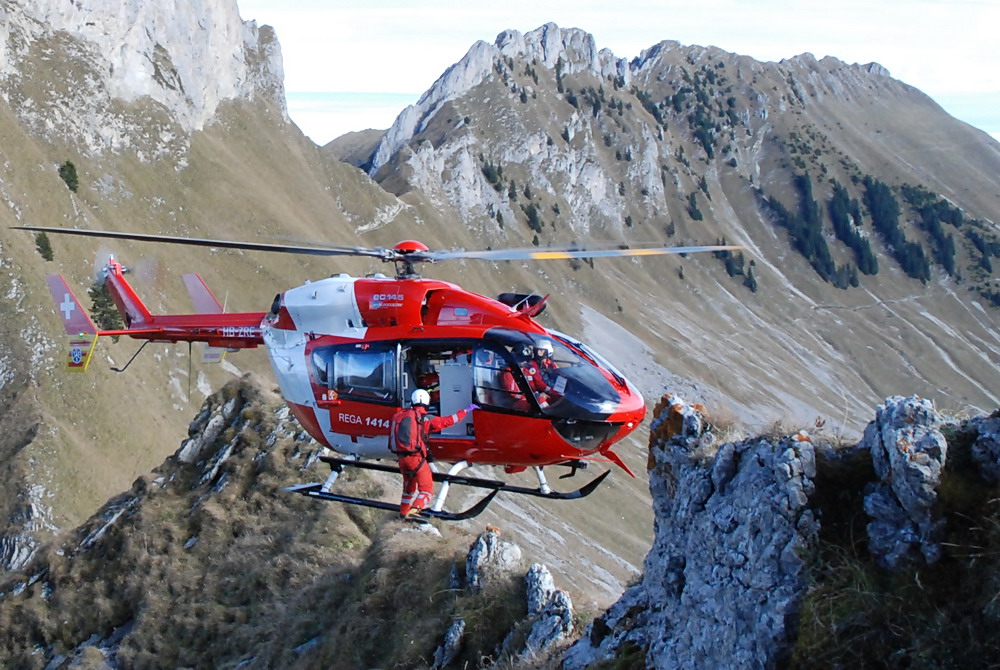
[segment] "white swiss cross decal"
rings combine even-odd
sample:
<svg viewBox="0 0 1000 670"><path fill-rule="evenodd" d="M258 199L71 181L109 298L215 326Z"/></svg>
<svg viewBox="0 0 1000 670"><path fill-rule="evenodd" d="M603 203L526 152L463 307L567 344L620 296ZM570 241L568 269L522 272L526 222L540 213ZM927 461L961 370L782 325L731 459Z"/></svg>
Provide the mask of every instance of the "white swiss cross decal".
<svg viewBox="0 0 1000 670"><path fill-rule="evenodd" d="M76 306L71 294L67 292L64 296L64 302L60 304L60 308L63 313L65 321L69 321Z"/></svg>

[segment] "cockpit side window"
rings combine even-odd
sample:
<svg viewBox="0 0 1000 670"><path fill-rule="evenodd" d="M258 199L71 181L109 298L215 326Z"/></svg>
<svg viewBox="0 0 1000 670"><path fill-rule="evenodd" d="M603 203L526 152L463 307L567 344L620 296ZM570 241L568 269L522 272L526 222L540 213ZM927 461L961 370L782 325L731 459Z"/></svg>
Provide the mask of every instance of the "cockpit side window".
<svg viewBox="0 0 1000 670"><path fill-rule="evenodd" d="M320 347L313 350L311 358L313 369L317 382L324 387L329 388L329 378L333 362L333 347Z"/></svg>
<svg viewBox="0 0 1000 670"><path fill-rule="evenodd" d="M483 406L509 410L528 411L529 405L520 380L520 374L515 372L511 360L502 347L483 346L476 349L473 359L473 370L475 391L477 402Z"/></svg>

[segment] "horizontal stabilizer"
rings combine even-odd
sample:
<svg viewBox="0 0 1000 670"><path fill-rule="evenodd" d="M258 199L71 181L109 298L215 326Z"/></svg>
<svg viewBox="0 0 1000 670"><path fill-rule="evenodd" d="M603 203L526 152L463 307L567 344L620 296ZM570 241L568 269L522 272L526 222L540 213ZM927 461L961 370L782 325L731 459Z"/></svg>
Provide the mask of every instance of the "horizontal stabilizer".
<svg viewBox="0 0 1000 670"><path fill-rule="evenodd" d="M182 275L183 281L197 312L204 314L221 314L225 312L223 307L199 275L194 273ZM222 362L226 352L225 348L211 346L206 344L202 350L201 363L206 364L217 364Z"/></svg>

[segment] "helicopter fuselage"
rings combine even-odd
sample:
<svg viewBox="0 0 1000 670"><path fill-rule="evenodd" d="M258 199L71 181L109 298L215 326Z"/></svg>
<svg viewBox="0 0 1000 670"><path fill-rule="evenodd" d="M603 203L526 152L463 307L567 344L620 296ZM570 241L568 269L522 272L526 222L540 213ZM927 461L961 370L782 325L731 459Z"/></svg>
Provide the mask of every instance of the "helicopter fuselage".
<svg viewBox="0 0 1000 670"><path fill-rule="evenodd" d="M387 441L391 419L416 387L431 391L432 411L446 416L475 402L479 408L457 424L430 437L429 448L436 460L502 465L515 469L598 458L619 461L609 448L639 426L645 415L645 404L639 392L620 373L580 342L543 328L522 309L464 290L447 282L417 278L357 278L341 274L280 293L260 327L283 396L302 426L319 442L340 453L370 458L393 458ZM541 359L535 354L547 345L553 354Z"/></svg>

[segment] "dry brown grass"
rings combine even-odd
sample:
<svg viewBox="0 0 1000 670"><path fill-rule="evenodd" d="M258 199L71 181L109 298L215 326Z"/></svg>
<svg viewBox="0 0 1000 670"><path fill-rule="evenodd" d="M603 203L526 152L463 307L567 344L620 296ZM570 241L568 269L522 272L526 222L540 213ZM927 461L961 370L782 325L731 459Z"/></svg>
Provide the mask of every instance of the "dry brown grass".
<svg viewBox="0 0 1000 670"><path fill-rule="evenodd" d="M896 572L885 571L868 555L865 528L868 519L862 510L864 483L873 479L869 455L859 452L832 453L820 459L815 504L821 511L821 541L810 571L810 584L799 622L800 631L791 666L797 668L855 667L860 668L952 668L1000 666L1000 645L994 632L1000 621L1000 611L996 606L1000 580L1000 490L983 482L969 455L970 436L950 431L948 457L939 491L939 512L946 521L942 560L932 565L922 565Z"/></svg>

